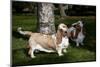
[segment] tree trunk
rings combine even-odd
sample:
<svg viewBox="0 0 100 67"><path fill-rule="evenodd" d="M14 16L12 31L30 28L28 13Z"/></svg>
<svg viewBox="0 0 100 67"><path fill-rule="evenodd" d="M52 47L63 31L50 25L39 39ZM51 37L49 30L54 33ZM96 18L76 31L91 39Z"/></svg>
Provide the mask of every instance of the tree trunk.
<svg viewBox="0 0 100 67"><path fill-rule="evenodd" d="M45 3L38 3L38 23L39 31L40 33L49 34L54 34L55 33L55 29L54 18L53 8L53 4Z"/></svg>
<svg viewBox="0 0 100 67"><path fill-rule="evenodd" d="M60 13L61 17L65 17L66 16L65 9L63 5L64 4L59 4Z"/></svg>

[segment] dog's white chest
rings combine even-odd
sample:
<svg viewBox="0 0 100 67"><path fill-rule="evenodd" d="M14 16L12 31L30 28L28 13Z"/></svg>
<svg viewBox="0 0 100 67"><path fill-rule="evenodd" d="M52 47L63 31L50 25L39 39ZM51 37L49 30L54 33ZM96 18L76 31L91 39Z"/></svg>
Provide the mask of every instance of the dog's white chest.
<svg viewBox="0 0 100 67"><path fill-rule="evenodd" d="M85 37L81 31L78 35L78 39L77 37L78 40L83 40Z"/></svg>
<svg viewBox="0 0 100 67"><path fill-rule="evenodd" d="M59 45L63 48L67 48L69 44L69 39L67 37L63 37L62 40L61 44Z"/></svg>

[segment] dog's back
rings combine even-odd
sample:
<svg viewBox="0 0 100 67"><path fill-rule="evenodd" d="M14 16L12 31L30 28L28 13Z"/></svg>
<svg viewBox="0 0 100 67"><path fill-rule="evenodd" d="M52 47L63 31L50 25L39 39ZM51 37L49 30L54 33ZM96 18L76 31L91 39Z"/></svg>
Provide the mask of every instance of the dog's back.
<svg viewBox="0 0 100 67"><path fill-rule="evenodd" d="M55 45L54 40L51 35L45 35L44 37L44 34L38 33L32 33L32 35L30 37L29 42L33 43L31 45L37 46L35 45L40 45L44 48L49 49L51 49L55 48ZM49 47L50 48L48 48L48 47Z"/></svg>

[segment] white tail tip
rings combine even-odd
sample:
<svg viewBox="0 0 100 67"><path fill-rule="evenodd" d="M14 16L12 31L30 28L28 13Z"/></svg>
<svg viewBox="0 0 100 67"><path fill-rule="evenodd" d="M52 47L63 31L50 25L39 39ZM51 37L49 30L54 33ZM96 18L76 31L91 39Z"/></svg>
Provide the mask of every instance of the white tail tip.
<svg viewBox="0 0 100 67"><path fill-rule="evenodd" d="M18 32L21 31L22 28L20 27L19 26L17 30Z"/></svg>

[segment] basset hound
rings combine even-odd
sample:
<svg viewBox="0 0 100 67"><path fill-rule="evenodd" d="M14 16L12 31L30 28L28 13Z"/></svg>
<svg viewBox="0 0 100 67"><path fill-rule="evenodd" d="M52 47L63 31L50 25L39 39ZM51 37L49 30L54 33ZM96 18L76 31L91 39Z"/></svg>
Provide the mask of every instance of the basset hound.
<svg viewBox="0 0 100 67"><path fill-rule="evenodd" d="M50 53L53 52L57 52L59 56L62 56L63 54L63 52L67 52L66 49L67 47L68 49L69 42L68 35L67 31L68 33L68 29L67 25L66 25L62 23L58 25L58 29L56 34L51 35L47 35L40 33L35 33L28 31L22 31L20 26L18 29L18 32L23 35L29 35L30 37L28 42L29 50L28 54L32 57L30 58L34 58L37 56L34 55L34 51L37 50L46 52Z"/></svg>
<svg viewBox="0 0 100 67"><path fill-rule="evenodd" d="M76 46L79 46L79 44L84 45L83 42L83 41L85 37L83 29L83 22L82 21L78 21L78 22L72 24L71 27L69 27L68 31L70 35L70 38L71 40L76 42Z"/></svg>

